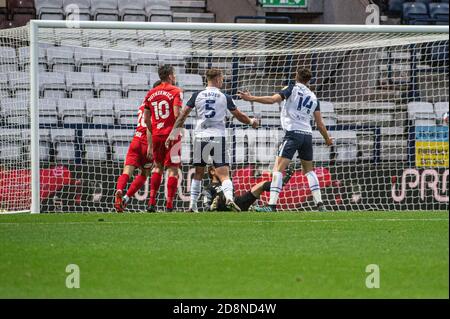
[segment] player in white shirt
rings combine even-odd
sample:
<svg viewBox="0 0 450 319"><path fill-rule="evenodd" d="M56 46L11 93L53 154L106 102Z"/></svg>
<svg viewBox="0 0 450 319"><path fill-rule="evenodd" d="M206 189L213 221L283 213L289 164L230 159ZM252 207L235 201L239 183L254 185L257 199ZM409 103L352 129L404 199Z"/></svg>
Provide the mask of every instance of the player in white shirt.
<svg viewBox="0 0 450 319"><path fill-rule="evenodd" d="M213 159L213 164L216 169L216 174L220 181L225 198L227 207L235 211L241 211L234 201L234 194L233 185L229 175L229 168L230 162L225 138L226 134L225 118L228 110L236 119L242 123L250 125L254 128L258 128L259 124L257 119L251 119L245 114L238 110L232 98L228 95L221 92L224 77L221 70L215 69L209 69L206 74L208 85L203 91L194 94L183 109L173 128L167 140L166 145L168 148L177 139L184 124L191 111L195 108L197 116L196 126L194 132L194 142L193 163L195 167L195 172L191 187L191 195L189 212L198 212L197 202L202 192L202 182L205 172L205 168L210 155Z"/></svg>
<svg viewBox="0 0 450 319"><path fill-rule="evenodd" d="M273 170L269 204L264 211L276 211L276 207L279 195L282 189L283 177L283 173L297 151L301 160L303 171L307 178L316 206L319 211L324 211L324 207L321 196L319 181L316 174L313 169L313 156L312 133L311 121L314 119L318 129L325 140L327 146L331 146L333 142L323 122L320 111L320 104L315 94L308 88L308 84L312 77L312 72L308 69L298 69L295 83L285 88L277 94L270 96L259 97L253 96L248 92L239 92L239 96L244 100L266 104L272 104L284 102L282 107L281 118L282 126L286 133L283 141L280 146Z"/></svg>

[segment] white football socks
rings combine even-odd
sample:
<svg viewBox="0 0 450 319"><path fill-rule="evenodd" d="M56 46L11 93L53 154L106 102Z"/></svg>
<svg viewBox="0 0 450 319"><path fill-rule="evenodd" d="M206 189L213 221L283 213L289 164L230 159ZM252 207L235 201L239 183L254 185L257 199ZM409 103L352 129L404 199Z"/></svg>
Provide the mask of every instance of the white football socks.
<svg viewBox="0 0 450 319"><path fill-rule="evenodd" d="M320 184L317 176L315 172L313 171L307 173L306 176L308 180L309 186L313 196L314 202L316 205L320 203L322 203L322 199L321 195Z"/></svg>
<svg viewBox="0 0 450 319"><path fill-rule="evenodd" d="M194 179L193 179L191 183L191 188L190 205L190 209L196 211L198 210L197 203L198 200L201 193L202 185L202 181L201 181Z"/></svg>
<svg viewBox="0 0 450 319"><path fill-rule="evenodd" d="M227 201L234 201L234 197L233 184L230 179L229 179L222 181L222 190Z"/></svg>
<svg viewBox="0 0 450 319"><path fill-rule="evenodd" d="M284 175L280 172L273 172L273 174L270 192L270 196L269 205L276 205L278 201L279 195L282 190L283 176Z"/></svg>

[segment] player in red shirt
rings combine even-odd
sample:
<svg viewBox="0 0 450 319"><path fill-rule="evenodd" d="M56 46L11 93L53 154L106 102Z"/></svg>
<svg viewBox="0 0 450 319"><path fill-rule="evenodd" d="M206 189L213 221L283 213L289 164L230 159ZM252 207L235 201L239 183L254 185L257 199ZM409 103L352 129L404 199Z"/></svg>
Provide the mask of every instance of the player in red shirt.
<svg viewBox="0 0 450 319"><path fill-rule="evenodd" d="M178 186L178 171L181 164L181 137L172 148L168 149L165 146L165 142L173 128L177 117L179 116L182 105L182 94L181 89L175 86L176 80L175 69L169 65L160 66L158 73L162 83L148 92L145 101L145 105L144 120L148 128L147 135L149 142L148 154L152 153L154 164L151 180L150 191L150 199L148 209L149 213L156 211L156 197L161 184L164 167L168 170L166 211L173 211L173 203Z"/></svg>
<svg viewBox="0 0 450 319"><path fill-rule="evenodd" d="M145 183L151 171L152 163L152 153L148 153L148 147L147 126L144 120L145 105L145 101L140 107L138 113L138 122L134 137L130 145L126 156L125 165L122 175L118 178L115 202L115 208L117 212L123 212L130 200ZM123 194L130 176L132 176L136 168L140 168L141 170L140 175L137 176L132 183L125 196ZM156 87L160 85L162 81L157 81L152 87Z"/></svg>

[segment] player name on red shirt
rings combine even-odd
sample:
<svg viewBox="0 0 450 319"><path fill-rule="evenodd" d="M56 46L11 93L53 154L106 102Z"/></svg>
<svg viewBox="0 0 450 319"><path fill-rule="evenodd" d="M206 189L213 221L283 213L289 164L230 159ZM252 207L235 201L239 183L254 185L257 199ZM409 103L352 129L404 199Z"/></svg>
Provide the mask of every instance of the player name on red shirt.
<svg viewBox="0 0 450 319"><path fill-rule="evenodd" d="M177 87L167 83L164 83L149 91L144 102L146 108L150 110L152 114L152 135L160 136L163 135L169 135L175 123L175 118L174 107L181 107L182 103L181 90Z"/></svg>

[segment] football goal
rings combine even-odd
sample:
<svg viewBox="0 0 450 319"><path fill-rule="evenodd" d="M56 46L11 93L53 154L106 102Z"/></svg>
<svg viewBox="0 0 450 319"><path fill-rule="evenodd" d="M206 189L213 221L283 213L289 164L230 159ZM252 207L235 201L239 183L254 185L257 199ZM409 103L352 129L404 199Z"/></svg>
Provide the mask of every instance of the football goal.
<svg viewBox="0 0 450 319"><path fill-rule="evenodd" d="M236 197L243 194L260 181L269 180L279 145L284 135L280 120L281 104L268 105L246 102L237 97L238 90L248 90L255 95L272 95L293 82L297 68L310 68L313 75L310 87L320 100L320 110L335 145L327 147L316 129L313 133L315 171L319 180L325 205L328 210L448 210L448 172L449 162L448 125L442 120L449 106L449 26L284 25L252 24L208 24L33 20L27 27L0 30L0 212L112 212L117 178L121 173L128 147L138 124L138 110L147 92L158 79L158 67L165 64L174 66L179 87L183 90L184 102L206 86L205 73L209 68L220 68L226 77L222 91L233 96L239 110L262 119L262 126L255 130L241 124L229 115L227 119L227 143ZM279 209L289 211L309 211L316 208L299 160L296 156L290 167L292 175L280 194ZM178 192L175 202L175 211L185 211L188 205L193 168L191 164L193 132L196 115L193 111L187 122L183 139ZM148 181L127 206L129 212L145 211L149 195ZM165 177L158 196L158 208L163 209L167 185ZM270 194L264 192L255 205L265 205ZM201 210L207 210L200 200ZM204 186L209 184L205 175Z"/></svg>

